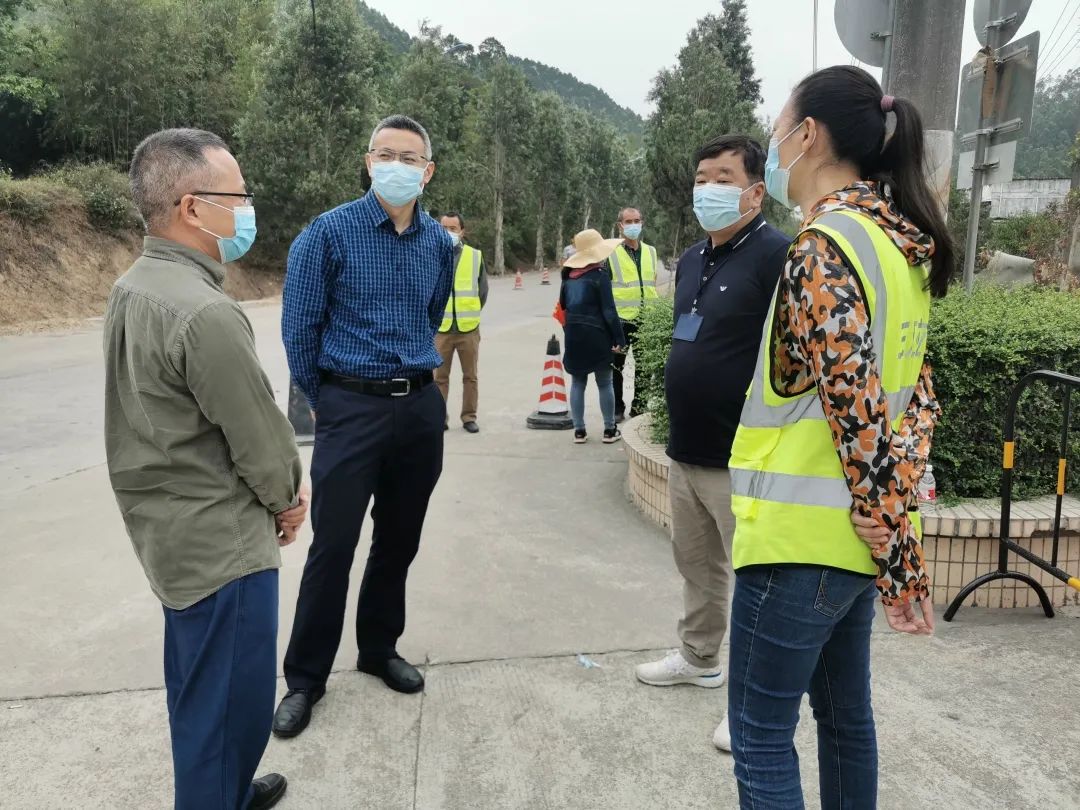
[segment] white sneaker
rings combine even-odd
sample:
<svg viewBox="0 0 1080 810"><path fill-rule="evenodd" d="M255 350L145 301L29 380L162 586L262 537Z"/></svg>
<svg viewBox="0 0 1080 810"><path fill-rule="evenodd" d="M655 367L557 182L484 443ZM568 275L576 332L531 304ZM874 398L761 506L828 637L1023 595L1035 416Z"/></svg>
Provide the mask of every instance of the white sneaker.
<svg viewBox="0 0 1080 810"><path fill-rule="evenodd" d="M635 669L636 677L645 684L656 686L669 686L679 684L689 684L709 688L718 688L726 681L721 667L705 668L697 667L686 661L680 650L673 650L663 659L638 665Z"/></svg>
<svg viewBox="0 0 1080 810"><path fill-rule="evenodd" d="M713 741L714 746L719 750L726 753L731 753L731 744L730 729L726 716L720 723L714 732Z"/></svg>

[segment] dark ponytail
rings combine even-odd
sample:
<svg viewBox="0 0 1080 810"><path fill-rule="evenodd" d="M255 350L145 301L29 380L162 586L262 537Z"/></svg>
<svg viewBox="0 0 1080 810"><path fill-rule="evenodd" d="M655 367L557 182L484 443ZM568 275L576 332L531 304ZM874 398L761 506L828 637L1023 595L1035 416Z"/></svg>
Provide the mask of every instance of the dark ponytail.
<svg viewBox="0 0 1080 810"><path fill-rule="evenodd" d="M902 98L884 97L879 83L864 70L851 66L834 66L817 71L804 79L793 92L797 119L814 118L828 130L836 157L856 165L861 178L888 184L897 209L934 240L935 248L932 258L928 286L934 296L946 294L954 270L955 248L938 201L927 180L925 165L923 129L920 113L912 103ZM886 142L886 116L882 98L895 116L895 129Z"/></svg>

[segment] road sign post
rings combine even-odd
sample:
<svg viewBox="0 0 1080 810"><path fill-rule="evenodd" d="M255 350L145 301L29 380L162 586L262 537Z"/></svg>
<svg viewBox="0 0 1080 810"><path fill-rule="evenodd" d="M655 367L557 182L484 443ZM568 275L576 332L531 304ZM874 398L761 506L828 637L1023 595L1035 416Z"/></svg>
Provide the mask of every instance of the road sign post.
<svg viewBox="0 0 1080 810"><path fill-rule="evenodd" d="M1008 45L998 45L1004 36L1012 36L1022 21L1031 0L986 0L975 5L976 27L979 39L986 44L962 75L960 121L961 144L973 147L973 152L965 150L961 154L957 188L966 188L970 176L971 198L963 271L964 287L969 292L973 287L983 189L992 175L994 182L1003 183L1012 180L1016 142L1030 130L1040 36L1038 31ZM970 155L970 175L966 170Z"/></svg>

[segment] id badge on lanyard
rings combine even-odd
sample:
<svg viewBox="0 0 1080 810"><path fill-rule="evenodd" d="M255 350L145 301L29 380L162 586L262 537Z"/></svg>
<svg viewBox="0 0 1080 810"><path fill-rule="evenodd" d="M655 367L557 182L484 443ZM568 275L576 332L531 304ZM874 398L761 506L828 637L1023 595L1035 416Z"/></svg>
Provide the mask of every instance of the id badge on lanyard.
<svg viewBox="0 0 1080 810"><path fill-rule="evenodd" d="M703 318L695 309L689 313L685 313L680 316L675 326L673 334L673 339L689 342L695 342L702 324Z"/></svg>

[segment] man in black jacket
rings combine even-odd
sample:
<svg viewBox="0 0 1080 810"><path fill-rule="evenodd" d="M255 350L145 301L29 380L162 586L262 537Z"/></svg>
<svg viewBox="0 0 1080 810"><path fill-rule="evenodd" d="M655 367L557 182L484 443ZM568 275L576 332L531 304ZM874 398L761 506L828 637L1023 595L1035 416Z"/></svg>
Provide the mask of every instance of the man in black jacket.
<svg viewBox="0 0 1080 810"><path fill-rule="evenodd" d="M635 674L643 683L660 686L688 683L705 687L720 687L725 681L718 654L727 628L731 574L731 545L734 532L728 463L745 396L753 374L762 329L791 240L766 222L762 214L765 153L755 140L735 135L717 137L698 150L694 200L695 215L708 236L685 252L677 263L674 337L665 372L666 397L670 415L669 474L674 559L684 580L684 614L677 626L682 645L662 660L639 665ZM715 740L718 747L727 748L726 723L722 723Z"/></svg>

